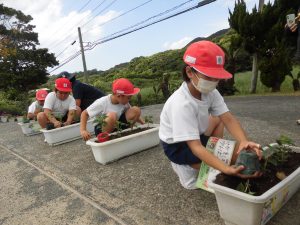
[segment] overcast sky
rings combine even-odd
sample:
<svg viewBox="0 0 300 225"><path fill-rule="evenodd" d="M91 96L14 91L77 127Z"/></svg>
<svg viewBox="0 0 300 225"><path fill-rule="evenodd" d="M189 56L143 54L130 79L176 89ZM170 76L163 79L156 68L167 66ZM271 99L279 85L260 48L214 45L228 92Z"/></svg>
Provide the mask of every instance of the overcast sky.
<svg viewBox="0 0 300 225"><path fill-rule="evenodd" d="M79 51L78 31L78 27L81 27L82 36L85 45L93 46L93 49L85 52L87 69L106 70L118 64L130 61L133 58L140 56L147 56L170 49L176 49L181 48L196 37L206 37L215 32L229 27L228 23L229 9L233 9L235 0L218 0L208 5L196 9L119 38L99 45L93 45L103 38L146 20L141 26L162 18L162 17L149 18L173 8L182 4L183 5L165 16L196 5L201 0L97 0L0 0L4 5L10 7L20 10L24 13L33 17L31 24L36 25L35 31L39 34L40 47L44 48L48 48L50 52L54 53L59 61L61 63ZM50 74L56 74L62 71L74 72L83 70L81 55L59 68L49 68ZM247 5L250 11L255 4L258 4L259 0L246 0ZM129 12L128 11L138 6L138 8ZM74 45L70 45L75 41Z"/></svg>

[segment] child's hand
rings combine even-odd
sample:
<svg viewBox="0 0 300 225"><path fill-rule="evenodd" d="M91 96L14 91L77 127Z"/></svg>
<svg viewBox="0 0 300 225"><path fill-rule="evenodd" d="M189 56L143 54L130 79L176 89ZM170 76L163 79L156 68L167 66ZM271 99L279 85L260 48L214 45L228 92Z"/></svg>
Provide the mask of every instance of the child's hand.
<svg viewBox="0 0 300 225"><path fill-rule="evenodd" d="M141 124L145 124L145 121L141 118L143 117L139 117L138 122Z"/></svg>
<svg viewBox="0 0 300 225"><path fill-rule="evenodd" d="M294 22L290 27L289 25L289 29L292 31L290 32L295 32L297 29L297 23Z"/></svg>
<svg viewBox="0 0 300 225"><path fill-rule="evenodd" d="M90 139L91 137L91 135L88 131L84 130L85 131L80 131L82 138L86 141Z"/></svg>
<svg viewBox="0 0 300 225"><path fill-rule="evenodd" d="M61 127L61 122L57 121L56 121L53 123L55 128L57 128Z"/></svg>
<svg viewBox="0 0 300 225"><path fill-rule="evenodd" d="M71 125L71 122L67 121L63 123L65 127L66 126Z"/></svg>
<svg viewBox="0 0 300 225"><path fill-rule="evenodd" d="M258 178L262 176L262 172L260 171L256 171L254 174L250 175L241 174L240 172L246 168L243 166L239 166L237 167L233 165L231 166L230 166L227 172L226 173L226 174L235 176L239 177L243 179L256 178Z"/></svg>
<svg viewBox="0 0 300 225"><path fill-rule="evenodd" d="M249 141L241 141L239 145L239 150L238 148L237 154L238 154L244 149L249 149L256 152L256 153L260 161L262 157L261 145L257 143Z"/></svg>

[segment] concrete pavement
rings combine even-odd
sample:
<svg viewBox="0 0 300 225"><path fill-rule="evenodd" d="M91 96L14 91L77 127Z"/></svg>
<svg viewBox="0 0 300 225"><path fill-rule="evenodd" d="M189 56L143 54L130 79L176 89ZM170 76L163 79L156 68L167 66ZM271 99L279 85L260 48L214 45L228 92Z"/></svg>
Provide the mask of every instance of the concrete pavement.
<svg viewBox="0 0 300 225"><path fill-rule="evenodd" d="M8 123L0 123L0 225L19 225L90 224L184 224L216 225L224 224L219 214L215 198L213 194L200 190L188 191L181 187L171 167L160 146L133 155L107 165L101 165L94 160L91 150L82 140L78 140L58 146L52 147L43 142L43 134L29 137L23 135L17 123L10 122ZM289 135L300 147L300 126L296 126L296 119L300 119L300 97L237 97L225 98L232 113L236 115L252 140L265 144L272 142L281 134ZM300 224L300 192L299 190L268 224L273 225L295 225ZM154 105L143 108L143 115L153 115L155 122L159 122L159 114L163 105Z"/></svg>

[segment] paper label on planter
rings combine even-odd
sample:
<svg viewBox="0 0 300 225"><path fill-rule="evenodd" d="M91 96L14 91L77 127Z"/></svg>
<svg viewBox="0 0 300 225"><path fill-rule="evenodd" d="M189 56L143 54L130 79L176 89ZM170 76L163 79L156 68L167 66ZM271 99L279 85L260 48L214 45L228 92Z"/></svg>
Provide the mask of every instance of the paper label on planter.
<svg viewBox="0 0 300 225"><path fill-rule="evenodd" d="M235 145L236 141L227 140L215 137L210 137L207 143L206 148L206 149L212 153L221 160L228 165L229 165L231 160ZM212 189L208 187L208 183L213 182L215 178L220 172L220 171L208 166L206 163L202 162L200 168L199 173L196 184L197 187L208 191L214 193L213 189Z"/></svg>
<svg viewBox="0 0 300 225"><path fill-rule="evenodd" d="M261 222L261 225L263 225L267 223L276 213L288 200L289 198L289 191L288 187L286 187L275 195L265 203L263 210Z"/></svg>

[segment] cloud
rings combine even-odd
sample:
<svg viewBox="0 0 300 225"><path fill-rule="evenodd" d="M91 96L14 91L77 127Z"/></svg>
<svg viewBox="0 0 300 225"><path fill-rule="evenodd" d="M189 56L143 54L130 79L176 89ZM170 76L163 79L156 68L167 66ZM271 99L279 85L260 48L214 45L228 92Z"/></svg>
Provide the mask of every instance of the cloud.
<svg viewBox="0 0 300 225"><path fill-rule="evenodd" d="M185 46L191 41L192 41L193 38L189 37L185 37L177 41L173 42L169 43L171 42L165 42L163 45L164 48L167 49L179 49Z"/></svg>
<svg viewBox="0 0 300 225"><path fill-rule="evenodd" d="M34 18L30 23L36 26L34 32L37 32L39 36L40 47L45 48L49 48L49 50L57 55L60 54L60 59L64 57L70 56L69 53L78 51L75 45L79 46L78 40L73 46L68 47L73 41L78 39L78 27L85 25L81 30L84 41L92 41L99 38L103 32L103 28L101 25L119 14L118 12L111 10L101 15L95 17L90 10L79 12L74 10L67 13L63 12L63 0L20 0L2 0L2 2L5 6L20 10L26 15L30 15ZM64 50L65 48L65 53L59 54Z"/></svg>

